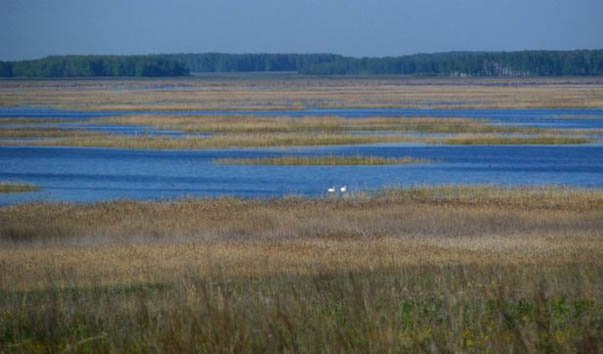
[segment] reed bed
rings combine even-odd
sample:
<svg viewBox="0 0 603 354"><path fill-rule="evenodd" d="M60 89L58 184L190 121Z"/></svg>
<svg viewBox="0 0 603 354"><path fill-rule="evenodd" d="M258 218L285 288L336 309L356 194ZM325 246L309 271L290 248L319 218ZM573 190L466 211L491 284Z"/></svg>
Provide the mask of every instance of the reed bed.
<svg viewBox="0 0 603 354"><path fill-rule="evenodd" d="M50 129L12 129L0 130L0 145L7 146L61 146L98 147L128 149L198 149L284 147L346 145L379 144L412 143L460 145L523 145L544 144L548 145L583 144L594 142L594 138L572 134L566 135L561 132L528 135L480 134L460 134L450 137L433 137L402 134L398 135L379 132L364 134L355 134L351 132L334 132L308 131L286 132L228 133L213 134L209 136L187 135L180 137L171 137L147 135L131 135L109 134L77 130L48 128Z"/></svg>
<svg viewBox="0 0 603 354"><path fill-rule="evenodd" d="M524 136L503 135L481 134L459 134L458 136L434 139L430 138L426 139L426 142L433 144L462 145L555 145L584 144L591 143L595 139L581 136L574 136L552 135L548 134L544 135Z"/></svg>
<svg viewBox="0 0 603 354"><path fill-rule="evenodd" d="M30 128L0 129L0 138L27 138L27 141L3 140L0 145L25 145L103 147L135 149L190 149L307 146L346 145L390 143L411 143L466 145L541 144L582 144L594 141L588 134L594 134L598 131L544 129L493 125L488 121L458 118L435 118L431 117L405 118L376 117L357 119L346 119L339 117L310 117L302 118L280 117L267 118L243 116L160 116L145 115L102 118L91 121L90 124L149 126L161 129L183 131L185 137L171 137L147 135L131 136L93 132L79 129L39 128L34 124ZM447 134L451 136L432 136L428 134ZM199 136L200 132L210 136Z"/></svg>
<svg viewBox="0 0 603 354"><path fill-rule="evenodd" d="M603 339L603 192L599 190L443 186L435 188L394 189L342 198L251 200L229 198L152 202L117 201L91 204L35 203L0 208L0 351L10 353L83 352L367 352L426 352L510 353L565 352L598 353Z"/></svg>
<svg viewBox="0 0 603 354"><path fill-rule="evenodd" d="M40 187L35 185L27 184L22 184L8 183L0 182L0 193L9 193L26 192L30 192L39 191Z"/></svg>
<svg viewBox="0 0 603 354"><path fill-rule="evenodd" d="M542 135L522 136L482 134L462 134L458 136L437 138L406 135L369 134L363 135L347 133L257 133L229 134L217 134L206 137L191 135L180 137L170 137L147 135L137 135L133 136L74 131L68 130L64 131L58 130L50 131L25 129L16 131L7 131L4 136L0 135L5 138L35 138L31 140L0 140L0 145L9 146L59 146L98 147L128 149L197 149L284 147L379 144L413 143L459 145L550 145L583 144L594 142L594 138L578 136L569 136L549 134Z"/></svg>
<svg viewBox="0 0 603 354"><path fill-rule="evenodd" d="M98 147L129 149L198 149L231 148L281 147L300 146L356 145L365 144L415 142L416 138L401 136L392 136L372 135L364 136L348 134L336 134L322 133L318 134L302 133L283 133L271 134L267 133L253 134L236 134L214 135L209 137L187 136L179 138L145 135L128 136L124 135L90 133L83 136L70 136L57 139L44 139L15 142L0 141L0 144L9 145L59 146Z"/></svg>
<svg viewBox="0 0 603 354"><path fill-rule="evenodd" d="M164 111L177 110L260 110L304 109L309 107L334 108L435 108L439 109L460 108L603 108L603 82L598 78L577 78L553 80L535 78L494 80L482 79L448 79L428 78L424 79L393 77L387 78L350 78L340 79L307 77L287 80L281 78L267 79L234 78L199 79L195 78L171 80L160 79L138 80L91 80L97 82L87 82L80 80L21 80L17 82L0 81L0 106L8 107L25 106L50 107L77 110L109 110L113 111L154 110Z"/></svg>
<svg viewBox="0 0 603 354"><path fill-rule="evenodd" d="M0 208L0 336L0 351L10 353L84 352L409 352L574 352L595 353L601 348L603 312L603 191L558 188L445 187L396 189L341 198L250 200L229 198L152 202L117 201L92 204L36 203Z"/></svg>
<svg viewBox="0 0 603 354"><path fill-rule="evenodd" d="M332 133L365 132L403 132L436 133L539 133L551 131L544 129L503 126L496 126L485 120L457 118L444 118L422 117L415 118L397 117L378 117L351 119L333 116L329 117L305 117L301 118L281 117L272 117L268 118L244 116L162 116L144 115L142 116L126 116L105 118L97 120L93 123L100 124L145 126L151 126L161 129L177 130L190 133L293 133L313 132Z"/></svg>
<svg viewBox="0 0 603 354"><path fill-rule="evenodd" d="M250 159L238 158L218 159L214 160L215 163L225 165L253 165L276 166L292 166L296 165L315 166L359 165L395 165L420 164L429 163L429 160L412 158L413 157L393 158L386 158L375 156L364 156L360 155L354 156L342 156L331 155L327 156L316 156L312 157L296 156L285 156L262 158L252 158Z"/></svg>

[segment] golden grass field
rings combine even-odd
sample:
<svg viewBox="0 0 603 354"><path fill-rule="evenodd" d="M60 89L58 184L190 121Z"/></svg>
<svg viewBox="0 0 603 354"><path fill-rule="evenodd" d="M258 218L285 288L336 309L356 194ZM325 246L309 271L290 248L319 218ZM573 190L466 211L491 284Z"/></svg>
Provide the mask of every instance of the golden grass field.
<svg viewBox="0 0 603 354"><path fill-rule="evenodd" d="M53 261L57 266L75 264L64 255L84 253L91 258L71 270L82 276L109 269L106 274L121 274L123 281L138 280L141 273L128 280L130 271L115 271L124 267L131 270L138 268L132 257L123 257L130 249L141 251L142 260L152 267L176 266L199 262L198 267L207 266L208 257L237 263L223 269L231 275L299 273L323 269L369 269L384 262L383 266L407 264L438 263L440 259L454 262L548 264L583 259L595 263L603 245L603 192L544 188L505 189L485 187L448 187L390 190L374 195L361 194L339 198L309 199L294 197L263 201L227 198L157 202L120 201L83 205L39 203L11 206L0 209L0 230L3 258L16 269L39 269L48 273L53 267L18 266L25 254L38 257L50 254L62 255ZM29 273L8 271L3 276L3 287L16 288L27 285L19 277ZM205 253L197 258L194 254L206 247L231 251ZM359 257L361 253L370 249L363 246L367 242L375 246L376 253ZM341 246L341 257L350 252L355 256L340 258L328 249ZM106 262L106 257L113 252L112 259L123 258L124 262ZM272 249L278 266L270 265L269 253ZM154 257L151 253L164 251L174 256ZM158 276L158 272L147 272L151 279ZM192 257L175 257L178 252ZM235 262L239 254L245 262ZM373 257L382 252L386 257ZM291 266L284 266L289 258Z"/></svg>
<svg viewBox="0 0 603 354"><path fill-rule="evenodd" d="M344 197L309 199L292 197L268 200L220 199L193 199L169 202L116 201L92 204L26 204L0 208L0 305L2 352L372 352L599 352L603 331L603 191L544 188L448 187L386 190Z"/></svg>
<svg viewBox="0 0 603 354"><path fill-rule="evenodd" d="M366 78L274 77L269 79L220 77L216 76L196 79L108 80L15 80L0 81L0 106L27 106L50 107L77 110L220 110L252 110L256 109L267 110L298 109L317 107L326 108L371 108L401 107L418 108L431 107L434 103L441 108L603 108L603 80L599 78L507 78L503 79L481 78L466 79L450 78L405 78L396 77Z"/></svg>

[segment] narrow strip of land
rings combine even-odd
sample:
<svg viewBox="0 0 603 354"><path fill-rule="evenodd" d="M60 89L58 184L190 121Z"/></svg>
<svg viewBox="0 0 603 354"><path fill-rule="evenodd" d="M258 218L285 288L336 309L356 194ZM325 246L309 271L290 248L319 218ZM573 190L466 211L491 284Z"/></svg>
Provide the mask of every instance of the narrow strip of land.
<svg viewBox="0 0 603 354"><path fill-rule="evenodd" d="M35 185L25 184L6 183L0 182L0 193L11 193L28 192L39 191L40 187Z"/></svg>
<svg viewBox="0 0 603 354"><path fill-rule="evenodd" d="M300 165L309 166L354 165L396 165L419 164L429 163L429 160L408 157L398 158L386 158L375 156L337 156L332 155L328 156L305 157L303 156L285 156L261 158L250 158L252 159L236 158L218 159L213 162L224 165L253 165L276 166L291 166Z"/></svg>

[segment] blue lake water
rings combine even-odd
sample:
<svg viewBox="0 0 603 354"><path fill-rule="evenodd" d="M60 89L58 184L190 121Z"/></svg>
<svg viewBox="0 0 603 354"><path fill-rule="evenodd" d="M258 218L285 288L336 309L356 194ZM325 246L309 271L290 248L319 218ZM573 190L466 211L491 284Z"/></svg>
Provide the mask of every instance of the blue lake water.
<svg viewBox="0 0 603 354"><path fill-rule="evenodd" d="M560 185L587 187L603 187L603 145L577 146L441 146L385 145L370 146L288 149L185 151L131 151L111 149L7 147L0 148L0 181L32 183L43 187L41 192L0 195L0 205L37 200L88 202L124 198L144 200L170 199L191 196L208 196L273 197L285 195L323 196L328 187L347 185L350 191L370 190L386 187L440 184ZM426 165L374 166L219 166L212 161L217 158L292 155L311 155L332 154L395 157L411 156L437 161Z"/></svg>
<svg viewBox="0 0 603 354"><path fill-rule="evenodd" d="M603 143L577 146L430 146L411 144L303 148L185 151L131 151L112 149L13 147L0 147L0 182L32 183L43 187L41 192L0 195L0 205L37 200L88 202L124 198L144 200L169 199L191 196L206 196L275 197L285 195L323 196L328 187L347 185L351 192L401 186L447 184L556 185L587 187L603 187ZM62 119L61 123L48 124L43 126L98 131L121 134L150 134L181 136L181 132L157 130L151 127L131 127L93 124L92 119L127 114L204 115L250 115L268 117L340 116L350 119L375 116L388 117L460 117L491 120L498 124L503 124L558 128L603 129L603 109L534 110L451 110L421 109L319 109L296 111L259 111L83 112L25 108L1 108L0 119L13 117ZM422 165L384 166L227 166L214 164L213 160L219 158L293 155L311 156L329 154L425 158L436 162Z"/></svg>

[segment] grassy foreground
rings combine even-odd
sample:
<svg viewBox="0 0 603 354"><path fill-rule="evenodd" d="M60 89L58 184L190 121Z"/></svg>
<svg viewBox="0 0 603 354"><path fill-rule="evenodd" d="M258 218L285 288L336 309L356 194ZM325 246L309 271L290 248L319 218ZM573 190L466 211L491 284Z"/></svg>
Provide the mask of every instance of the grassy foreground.
<svg viewBox="0 0 603 354"><path fill-rule="evenodd" d="M375 352L472 352L477 353L598 352L603 344L603 191L542 188L444 187L389 191L338 199L285 198L265 201L233 199L187 200L172 202L110 202L87 205L59 204L29 204L0 208L0 351L9 353L86 352Z"/></svg>
<svg viewBox="0 0 603 354"><path fill-rule="evenodd" d="M292 156L287 156L264 158L257 158L247 159L239 158L217 159L215 163L227 165L256 165L279 166L306 165L307 166L324 166L347 165L396 165L413 164L428 163L429 161L410 157L396 158L387 158L372 156L359 156L322 156L314 157Z"/></svg>

